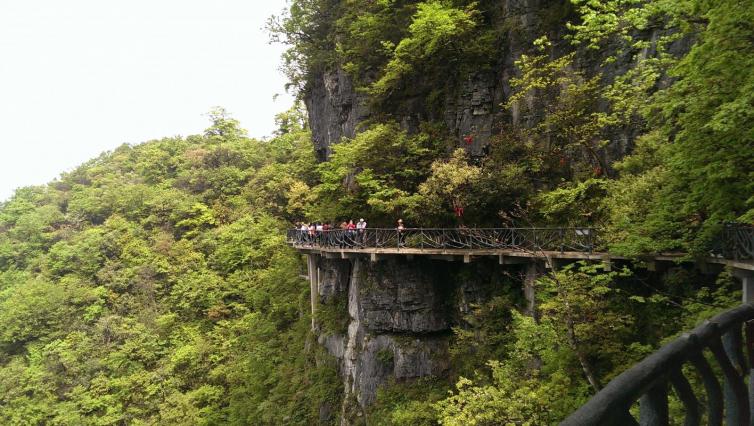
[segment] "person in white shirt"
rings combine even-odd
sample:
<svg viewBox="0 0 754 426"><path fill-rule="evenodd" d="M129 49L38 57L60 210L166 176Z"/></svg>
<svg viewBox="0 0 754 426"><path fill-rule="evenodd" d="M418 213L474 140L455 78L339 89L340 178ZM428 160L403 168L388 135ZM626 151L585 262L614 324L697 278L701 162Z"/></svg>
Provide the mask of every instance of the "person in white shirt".
<svg viewBox="0 0 754 426"><path fill-rule="evenodd" d="M358 231L358 236L360 244L364 245L366 235L365 231L367 227L367 222L362 218L360 218L359 221L356 226Z"/></svg>

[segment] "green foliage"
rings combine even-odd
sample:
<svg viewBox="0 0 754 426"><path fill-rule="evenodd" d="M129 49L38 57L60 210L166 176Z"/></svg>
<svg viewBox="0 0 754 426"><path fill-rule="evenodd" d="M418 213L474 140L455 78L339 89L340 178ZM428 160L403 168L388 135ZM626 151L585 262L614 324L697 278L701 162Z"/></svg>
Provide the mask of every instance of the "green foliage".
<svg viewBox="0 0 754 426"><path fill-rule="evenodd" d="M318 305L315 317L317 323L321 330L321 335L345 335L348 330L348 326L350 322L350 316L348 312L348 296L344 293L327 302ZM392 357L390 361L392 362Z"/></svg>
<svg viewBox="0 0 754 426"><path fill-rule="evenodd" d="M438 378L430 377L426 377L403 383L391 382L381 386L378 391L376 402L371 406L367 414L370 424L380 425L402 425L429 426L437 424L437 413L433 404L445 396L448 383ZM389 351L390 362L392 363L392 351Z"/></svg>
<svg viewBox="0 0 754 426"><path fill-rule="evenodd" d="M300 211L289 207L287 197L262 200L255 184L266 181L313 185L314 158L308 135L295 111L288 112L276 137L269 141L252 141L221 108L210 113L212 123L203 136L157 140L134 146L125 145L79 167L48 186L23 189L0 207L0 417L2 424L310 424L318 419L318 402L328 400L337 405L341 386L332 362L306 344L309 332L308 286L298 277L301 265L297 255L285 246L282 235L288 214Z"/></svg>
<svg viewBox="0 0 754 426"><path fill-rule="evenodd" d="M626 268L619 271L601 272L599 266L580 263L575 266L571 265L556 273L539 280L537 289L541 291L542 302L540 307L544 322L549 322L556 331L560 344L570 347L571 351L577 356L585 371L593 368L591 364L600 359L618 359L624 351L621 344L628 336L630 325L634 320L631 315L617 309L611 309L617 290L614 282L619 278L625 278L632 273Z"/></svg>
<svg viewBox="0 0 754 426"><path fill-rule="evenodd" d="M584 399L585 390L583 384L574 384L570 375L560 366L568 361L568 354L558 348L555 330L547 323L537 324L532 318L513 312L512 334L514 338L511 352L505 361L490 361L488 365L492 377L478 384L462 376L456 384L457 391L435 405L439 413L439 423L444 425L551 424L565 417Z"/></svg>
<svg viewBox="0 0 754 426"><path fill-rule="evenodd" d="M609 171L599 151L606 145L605 133L610 127L619 124L614 116L598 109L602 96L601 77L588 77L574 66L576 55L572 53L553 59L551 42L544 37L535 41L539 51L534 55L522 55L517 64L521 71L521 76L511 80L511 84L516 90L505 106L517 115L542 114L542 119L522 130L521 138L545 151L545 156L549 170L548 177L552 182L558 177L577 181L593 176L599 176Z"/></svg>
<svg viewBox="0 0 754 426"><path fill-rule="evenodd" d="M354 138L335 145L330 161L317 165L301 104L278 116L279 129L271 140L255 141L220 107L208 113L212 125L203 134L122 146L84 164L49 185L22 189L0 206L0 424L313 424L320 420L320 407L335 412L344 395L335 360L320 351L309 330L308 287L299 277L302 261L283 243L281 231L293 221L367 217L371 226L390 225L401 215L417 225L607 225L610 250L631 255L680 249L702 254L722 221L754 221L753 73L754 6L731 0L574 0L535 12L544 28L522 28L523 17L504 14L496 1L428 0L293 0L282 17L269 20L273 37L289 45L283 68L300 96L324 73L344 68L368 103L373 117ZM366 416L376 424L547 424L557 422L603 383L675 333L736 303L739 296L727 272L716 283L677 267L649 285L640 272L608 272L577 264L538 281L538 320L517 312L518 294L510 291L467 306L450 341L452 394L443 380L429 379L387 384ZM499 67L504 37L532 38L525 30L547 33L517 59L505 101L506 118L519 125L497 125L483 157L472 157L449 141L459 138L437 124L465 78ZM317 319L324 333L344 333L348 318L345 299L321 305ZM629 156L613 163L615 140L627 136ZM570 18L566 45L553 38ZM377 354L386 367L396 361L388 349ZM419 127L397 123L403 118L418 119Z"/></svg>
<svg viewBox="0 0 754 426"><path fill-rule="evenodd" d="M392 224L397 216L406 209L410 202L410 196L424 179L432 161L443 152L444 140L435 138L430 129L416 135L409 135L394 123L376 125L360 133L352 140L343 142L335 146L331 159L318 166L321 182L315 189L318 199L316 211L312 216L324 218L357 217L370 213L371 223Z"/></svg>
<svg viewBox="0 0 754 426"><path fill-rule="evenodd" d="M399 88L398 84L422 71L423 64L430 60L458 60L457 56L463 47L463 42L468 39L475 28L478 15L475 9L475 3L465 10L453 7L448 1L434 0L417 4L417 11L408 29L408 36L400 41L395 47L392 56L385 66L383 74L370 88L370 92L374 95L381 96L389 95L391 91Z"/></svg>
<svg viewBox="0 0 754 426"><path fill-rule="evenodd" d="M431 167L431 175L419 187L419 196L418 207L414 208L413 216L417 219L428 216L431 218L450 214L453 210L453 206L465 206L469 205L471 195L475 192L473 190L478 183L481 173L481 167L468 164L465 151L461 149L456 149L447 161L435 161Z"/></svg>
<svg viewBox="0 0 754 426"><path fill-rule="evenodd" d="M752 80L746 70L750 68L754 56L748 46L753 33L749 24L754 16L754 8L727 1L713 3L698 1L681 2L674 6L658 0L643 8L650 12L665 11L671 18L669 25L675 25L677 34L694 33L695 42L687 54L675 61L665 61L663 69L675 82L651 95L644 95L646 105L641 110L653 129L639 141L637 152L622 163L626 176L616 184L612 204L622 211L628 220L620 220L621 214L616 212L615 228L624 238L615 245L629 254L644 251L682 248L697 253L704 252L721 222L735 220L747 222L753 218L751 173L753 157L750 137L753 120L748 112L752 106L751 91ZM621 201L646 197L636 210L627 212Z"/></svg>
<svg viewBox="0 0 754 426"><path fill-rule="evenodd" d="M313 71L321 71L331 67L335 60L333 53L335 49L334 18L338 16L339 2L334 0L293 0L281 15L271 17L267 23L267 28L271 35L272 41L283 43L291 47L283 54L283 70L288 78L288 87L299 91L305 88Z"/></svg>
<svg viewBox="0 0 754 426"><path fill-rule="evenodd" d="M567 183L558 188L548 192L542 193L537 197L537 209L548 223L556 223L562 226L569 226L576 227L597 222L605 216L603 200L606 195L608 181L604 179L596 179L592 178L581 182L573 183Z"/></svg>
<svg viewBox="0 0 754 426"><path fill-rule="evenodd" d="M394 48L405 34L416 8L415 2L409 1L396 2L392 1L349 0L345 2L346 7L343 15L337 22L337 28L347 36L338 41L338 53L344 60L343 68L358 81L363 84L368 84L368 81L363 81L365 76L379 71L392 57Z"/></svg>

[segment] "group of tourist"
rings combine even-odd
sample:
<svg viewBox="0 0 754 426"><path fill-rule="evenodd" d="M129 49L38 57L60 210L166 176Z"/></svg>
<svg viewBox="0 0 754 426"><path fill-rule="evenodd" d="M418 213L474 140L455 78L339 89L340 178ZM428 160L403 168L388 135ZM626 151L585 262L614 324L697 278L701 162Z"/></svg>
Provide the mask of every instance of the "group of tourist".
<svg viewBox="0 0 754 426"><path fill-rule="evenodd" d="M305 244L314 244L321 245L324 243L328 245L337 244L342 247L360 245L365 245L367 236L367 222L362 218L355 224L353 219L346 221L342 221L336 228L329 222L296 222L295 227L298 231L298 242ZM405 228L402 219L398 219L396 226L398 234L399 244L403 246L403 232ZM336 230L345 231L335 233L327 232Z"/></svg>
<svg viewBox="0 0 754 426"><path fill-rule="evenodd" d="M363 243L367 223L362 217L356 224L353 219L346 221L342 221L339 226L335 227L329 222L315 222L309 223L303 222L295 224L299 232L299 239L302 243L317 244L321 244L330 240L334 237L329 231L338 229L345 232L337 233L342 245L357 243Z"/></svg>

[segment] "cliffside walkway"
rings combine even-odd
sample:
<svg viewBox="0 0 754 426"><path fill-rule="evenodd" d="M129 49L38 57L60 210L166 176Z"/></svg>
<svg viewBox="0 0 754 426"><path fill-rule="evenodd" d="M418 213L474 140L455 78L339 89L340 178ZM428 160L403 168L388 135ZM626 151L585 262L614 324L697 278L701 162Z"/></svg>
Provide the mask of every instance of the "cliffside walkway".
<svg viewBox="0 0 754 426"><path fill-rule="evenodd" d="M613 255L604 249L603 242L597 229L588 227L566 228L409 228L399 231L394 228L368 228L364 230L336 230L320 231L312 235L308 231L288 230L287 242L302 252L342 258L357 255L368 255L374 260L379 260L381 255L427 256L449 260L462 259L467 263L476 257L497 256L501 264L518 263L525 259L546 259L548 268L559 260L594 260L609 263L612 259L619 260L626 257ZM712 264L726 265L737 269L754 271L754 226L726 226L713 249L705 258L696 260ZM687 258L686 253L659 253L645 257L647 262L678 261Z"/></svg>
<svg viewBox="0 0 754 426"><path fill-rule="evenodd" d="M561 424L567 426L637 425L669 425L669 397L671 387L683 407L686 425L750 425L754 424L754 227L743 225L726 225L707 256L694 260L706 271L708 264L729 266L742 283L744 304L707 321L661 348L614 379ZM612 260L625 259L607 252L597 229L585 228L486 228L428 229L367 229L363 231L333 230L318 232L312 235L308 231L292 230L287 233L288 243L307 256L312 298L312 313L316 310L323 277L320 269L321 259L355 259L368 257L375 262L389 256L425 256L436 259L470 262L475 258L497 256L501 265L524 264L526 268L523 286L528 312L535 312L534 282L543 271L542 265L555 269L562 262L582 260L603 261L609 269ZM645 256L648 267L663 262L691 261L685 253L663 253Z"/></svg>

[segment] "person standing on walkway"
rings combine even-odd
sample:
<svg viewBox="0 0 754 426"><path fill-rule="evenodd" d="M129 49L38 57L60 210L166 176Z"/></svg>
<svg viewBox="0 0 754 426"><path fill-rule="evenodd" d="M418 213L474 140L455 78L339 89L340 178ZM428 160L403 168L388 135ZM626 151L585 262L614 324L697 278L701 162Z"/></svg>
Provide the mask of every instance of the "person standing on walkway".
<svg viewBox="0 0 754 426"><path fill-rule="evenodd" d="M353 221L353 219L350 219L347 225L348 243L349 247L353 246L356 240L356 226Z"/></svg>
<svg viewBox="0 0 754 426"><path fill-rule="evenodd" d="M405 228L402 219L398 219L397 224L396 230L397 230L398 243L398 247L403 247L405 244L405 233L404 235Z"/></svg>
<svg viewBox="0 0 754 426"><path fill-rule="evenodd" d="M323 235L323 230L324 230L322 222L317 222L315 227L316 233L317 244L321 246L322 245Z"/></svg>
<svg viewBox="0 0 754 426"><path fill-rule="evenodd" d="M339 242L340 248L344 248L346 243L348 228L348 224L345 220L340 224L339 229L340 227L341 232L338 233L339 237Z"/></svg>
<svg viewBox="0 0 754 426"><path fill-rule="evenodd" d="M309 244L312 245L315 243L316 239L316 227L315 223L311 223L308 228Z"/></svg>
<svg viewBox="0 0 754 426"><path fill-rule="evenodd" d="M366 229L367 225L366 221L362 218L360 218L358 224L357 222L356 227L358 231L358 238L359 244L364 245L366 241Z"/></svg>

